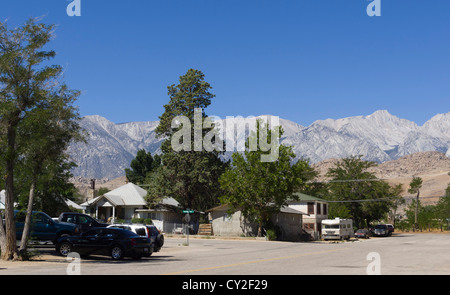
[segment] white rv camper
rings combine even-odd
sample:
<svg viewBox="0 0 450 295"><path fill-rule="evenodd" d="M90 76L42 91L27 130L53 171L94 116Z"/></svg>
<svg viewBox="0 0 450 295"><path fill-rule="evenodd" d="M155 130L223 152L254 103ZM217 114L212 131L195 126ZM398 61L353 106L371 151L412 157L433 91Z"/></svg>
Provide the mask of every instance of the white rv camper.
<svg viewBox="0 0 450 295"><path fill-rule="evenodd" d="M345 239L349 239L354 236L353 225L352 219L344 219L337 218L333 219L328 219L322 220L322 229L321 233L324 240L334 239L339 240Z"/></svg>

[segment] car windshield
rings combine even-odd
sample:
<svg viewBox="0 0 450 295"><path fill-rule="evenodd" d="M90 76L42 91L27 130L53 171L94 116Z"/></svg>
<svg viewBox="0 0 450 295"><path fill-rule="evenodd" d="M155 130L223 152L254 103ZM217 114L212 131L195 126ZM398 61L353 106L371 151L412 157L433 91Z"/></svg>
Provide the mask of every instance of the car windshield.
<svg viewBox="0 0 450 295"><path fill-rule="evenodd" d="M358 231L357 229L357 233L363 233L367 231L363 229L359 229Z"/></svg>
<svg viewBox="0 0 450 295"><path fill-rule="evenodd" d="M374 229L385 229L386 227L386 225L378 225L374 227L376 228Z"/></svg>
<svg viewBox="0 0 450 295"><path fill-rule="evenodd" d="M324 224L324 228L327 229L339 229L339 224L331 224L333 225Z"/></svg>

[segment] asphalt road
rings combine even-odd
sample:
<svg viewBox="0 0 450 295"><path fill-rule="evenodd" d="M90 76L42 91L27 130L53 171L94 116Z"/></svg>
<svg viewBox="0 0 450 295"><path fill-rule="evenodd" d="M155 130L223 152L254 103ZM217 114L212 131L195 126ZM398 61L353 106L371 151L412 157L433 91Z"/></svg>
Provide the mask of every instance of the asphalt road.
<svg viewBox="0 0 450 295"><path fill-rule="evenodd" d="M189 246L185 245L186 239L166 238L164 246L160 252L154 253L152 257L139 260L125 259L121 261L113 261L108 257L92 256L87 259L71 260L58 256L52 248L39 249L42 254L36 261L24 262L0 262L0 275L62 275L71 274L94 275L104 274L109 275L133 274L144 275L294 275L300 274L319 275L358 275L375 274L388 275L423 274L427 275L450 274L450 256L448 251L450 244L450 234L395 234L391 237L336 243L322 242L296 243L284 242L272 242L252 240L231 240L191 238Z"/></svg>

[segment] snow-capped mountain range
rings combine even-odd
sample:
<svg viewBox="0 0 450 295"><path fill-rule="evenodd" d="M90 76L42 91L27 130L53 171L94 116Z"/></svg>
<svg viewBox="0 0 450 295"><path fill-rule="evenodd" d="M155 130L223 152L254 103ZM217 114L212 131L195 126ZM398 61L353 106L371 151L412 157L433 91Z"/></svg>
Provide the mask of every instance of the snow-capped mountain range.
<svg viewBox="0 0 450 295"><path fill-rule="evenodd" d="M396 117L384 109L367 116L358 116L339 119L333 119L319 120L306 127L288 120L280 119L280 123L285 131L281 139L281 143L292 146L298 158L308 158L313 163L332 158L340 158L358 155L363 155L363 159L379 162L393 160L412 153L428 151L440 151L450 157L450 112L435 115L423 125L419 126L414 122ZM139 149L145 149L153 154L160 152L160 146L162 139L156 138L155 131L159 121L139 122L116 124L98 115L84 117L80 124L89 133L88 144L77 143L70 146L68 152L78 167L73 170L73 175L78 176L96 178L114 178L124 175L124 169L127 168Z"/></svg>

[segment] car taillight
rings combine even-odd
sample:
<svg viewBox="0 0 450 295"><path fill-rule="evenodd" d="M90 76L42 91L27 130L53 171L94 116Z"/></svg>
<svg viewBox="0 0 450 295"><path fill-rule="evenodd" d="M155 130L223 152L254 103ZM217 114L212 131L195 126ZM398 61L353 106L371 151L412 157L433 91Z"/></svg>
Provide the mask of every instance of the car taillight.
<svg viewBox="0 0 450 295"><path fill-rule="evenodd" d="M151 238L151 233L149 229L150 228L147 228L147 232L148 238Z"/></svg>

